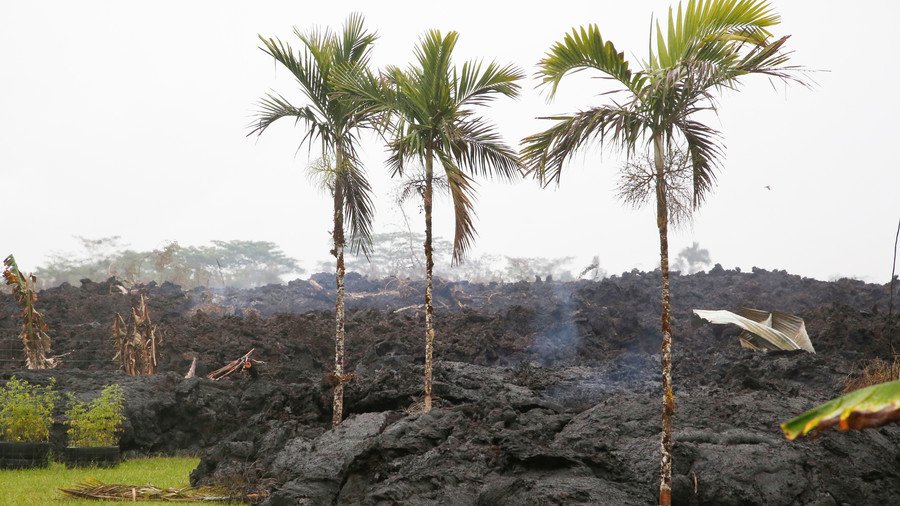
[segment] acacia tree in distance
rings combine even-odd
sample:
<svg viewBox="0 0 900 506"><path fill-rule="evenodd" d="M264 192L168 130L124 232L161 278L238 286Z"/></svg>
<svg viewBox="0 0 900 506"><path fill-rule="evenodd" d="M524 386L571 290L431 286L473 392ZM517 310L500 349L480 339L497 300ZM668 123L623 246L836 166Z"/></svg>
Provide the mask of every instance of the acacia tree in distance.
<svg viewBox="0 0 900 506"><path fill-rule="evenodd" d="M415 62L405 70L388 66L380 75L368 74L364 76L342 73L337 80L339 95L351 98L361 110L382 115L388 136L389 166L394 176L402 176L409 161L420 163L424 168L421 194L425 216L426 336L424 392L424 412L430 411L432 404L432 378L434 330L432 295L433 278L432 219L434 172L436 162L451 196L455 214L455 230L453 246L453 263L459 263L474 239L474 175L511 180L520 175L520 164L517 153L504 142L494 126L476 114L475 107L484 106L499 96L517 97L520 87L518 82L525 75L513 65L501 66L496 63L485 65L480 61L468 61L458 68L452 64L452 53L458 38L457 31L444 34L433 29L424 35L415 50Z"/></svg>
<svg viewBox="0 0 900 506"><path fill-rule="evenodd" d="M295 28L294 32L303 44L303 51L296 54L290 45L277 39L260 37L263 44L262 50L291 72L306 99L307 105L294 106L280 94L270 93L261 100L257 119L251 126L250 135L263 133L271 124L282 118L293 118L296 123L304 123L306 131L299 144L311 147L318 141L321 149L320 163L332 163L333 179L330 188L333 198L333 248L331 252L336 259L335 364L331 378L333 386L333 427L342 421L344 384L350 377L344 374L345 328L344 295L345 290L344 277L345 220L349 222L351 246L358 251L368 252L371 241L371 224L374 212L370 186L357 155L358 134L361 129L371 127L372 116L354 107L346 100L333 95L332 76L338 68L349 75L365 72L376 35L365 30L363 16L351 14L340 32L313 30L305 34Z"/></svg>
<svg viewBox="0 0 900 506"><path fill-rule="evenodd" d="M737 88L740 78L752 74L761 74L780 79L792 79L794 68L786 66L788 55L781 50L788 37L774 39L768 30L781 21L768 2L755 0L690 0L684 9L680 2L677 11L670 9L665 30L657 22L655 50L651 47L648 61L643 62L640 70L632 71L628 62L612 43L603 39L596 24L574 29L552 47L539 64L539 73L553 98L563 77L570 73L588 69L597 70L620 86L621 99L610 98L608 103L569 115L549 117L555 123L549 129L524 139L523 158L530 171L544 184L559 180L562 169L569 157L592 141L624 150L630 157L641 145L651 148L656 173L655 184L662 284L661 353L663 396L659 504L671 503L671 489L674 399L671 375L671 341L668 245L668 219L665 158L678 141L683 143L691 164L694 209L700 205L714 184L716 169L723 155L719 132L696 119L695 113L716 109L713 92Z"/></svg>

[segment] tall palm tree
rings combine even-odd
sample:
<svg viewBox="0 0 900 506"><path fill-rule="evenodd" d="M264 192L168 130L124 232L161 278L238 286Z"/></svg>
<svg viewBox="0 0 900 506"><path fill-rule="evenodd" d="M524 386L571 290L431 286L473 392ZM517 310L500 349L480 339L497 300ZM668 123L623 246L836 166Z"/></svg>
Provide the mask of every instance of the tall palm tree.
<svg viewBox="0 0 900 506"><path fill-rule="evenodd" d="M457 264L471 245L475 232L473 220L475 198L473 176L478 175L510 180L521 174L518 154L504 142L494 126L476 114L475 107L484 106L499 96L517 98L523 73L512 65L484 64L478 60L466 62L458 69L452 62L452 53L458 38L458 33L432 30L424 34L415 50L415 62L405 70L389 66L379 75L369 74L361 79L359 75L342 74L337 80L340 96L351 97L363 112L382 114L388 134L389 166L394 176L402 176L409 161L419 162L424 168L422 195L425 219L426 290L425 294L426 336L424 392L424 411L430 411L432 403L432 378L434 330L432 295L433 280L432 215L435 161L443 172L455 211L455 229L452 261Z"/></svg>
<svg viewBox="0 0 900 506"><path fill-rule="evenodd" d="M549 129L524 139L523 157L530 170L543 183L558 182L565 162L592 141L623 150L631 156L642 145L651 149L656 172L655 185L662 282L661 350L663 397L659 504L670 504L671 482L672 419L674 408L671 374L671 342L668 243L668 215L666 193L666 158L676 142L683 142L692 165L693 207L699 206L713 186L723 153L719 140L721 133L696 119L695 114L705 110L716 110L713 92L737 87L741 78L751 74L760 74L779 79L792 79L794 68L786 66L788 54L781 51L788 37L774 38L768 30L781 21L768 2L756 0L690 0L684 8L670 9L665 28L656 23L656 43L640 70L632 70L624 55L602 37L596 24L574 29L552 47L539 64L539 73L553 98L563 77L571 73L589 69L598 71L617 84L620 99L613 96L607 103L569 115L550 117L554 123Z"/></svg>
<svg viewBox="0 0 900 506"><path fill-rule="evenodd" d="M356 152L360 130L372 126L373 116L354 107L347 100L334 96L332 77L338 69L349 74L363 73L368 65L371 48L377 36L365 30L363 16L351 14L340 32L313 30L304 34L295 28L294 32L302 44L302 51L296 53L290 45L278 39L260 37L263 44L262 50L291 72L305 98L306 105L295 106L280 94L269 93L260 102L256 121L251 126L251 134L261 135L268 127L281 118L292 118L296 124L302 122L307 129L299 144L311 148L317 142L322 156L315 164L329 164L331 173L327 188L333 196L333 248L331 252L336 259L335 362L333 372L330 376L333 387L333 426L342 421L344 384L350 377L344 373L345 338L344 279L345 220L348 222L352 249L368 254L371 242L371 227L374 211L370 187Z"/></svg>

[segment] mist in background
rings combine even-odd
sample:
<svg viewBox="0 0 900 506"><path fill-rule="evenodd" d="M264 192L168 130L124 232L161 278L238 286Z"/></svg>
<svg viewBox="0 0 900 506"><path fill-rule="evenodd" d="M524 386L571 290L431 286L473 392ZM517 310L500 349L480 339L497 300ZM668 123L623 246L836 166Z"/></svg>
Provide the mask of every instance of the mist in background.
<svg viewBox="0 0 900 506"><path fill-rule="evenodd" d="M150 251L141 251L130 248L118 237L94 238L75 237L81 246L78 250L54 255L36 268L37 288L44 289L66 283L77 286L84 280L99 282L113 277L125 287L141 284L171 282L187 290L202 287L217 289L243 289L272 284L283 284L295 279L318 278L317 274L334 275L332 262L321 261L311 270L304 269L298 260L287 256L276 243L261 241L216 240L206 245L184 245L174 242ZM579 264L573 257L546 258L536 257L517 257L489 254L473 255L463 264L450 266L451 241L436 236L433 243L437 248L435 277L450 281L467 281L475 283L564 282L579 280L600 281L611 275L600 266L599 256L595 256L588 265ZM407 280L420 280L424 278L424 253L418 246L424 239L422 234L409 231L404 233L376 233L373 238L374 251L369 256L349 254L345 265L348 273L355 273L373 280L396 278ZM694 274L710 270L713 266L710 252L695 242L673 256L672 271L684 274ZM555 283L554 293L559 303L568 304L570 291Z"/></svg>
<svg viewBox="0 0 900 506"><path fill-rule="evenodd" d="M429 28L460 31L456 62L479 57L518 64L530 76L541 56L572 27L596 22L604 35L635 61L645 58L649 19L676 2L644 1L625 2L555 2L552 8L532 10L499 3L459 2L453 10L426 8L420 3L185 2L4 2L0 7L0 170L5 198L0 257L13 252L23 269L31 271L82 250L78 237L95 239L118 236L124 250L160 253L176 242L185 258L200 256L217 241L269 242L297 264L289 269L307 274L330 262L331 203L308 183L304 174L310 153L295 150L304 132L290 121L275 125L262 139L246 137L255 102L272 88L297 103L302 100L290 76L259 50L258 34L294 41L291 27L339 26L352 10L364 13L368 26L381 34L374 50L374 66L408 64L419 35ZM900 173L892 164L900 114L900 94L885 92L885 83L898 82L894 31L900 5L884 0L863 3L774 1L783 19L777 34L789 34L794 62L813 70L813 88L773 86L763 78L720 97L720 116L709 121L723 132L727 157L715 191L693 223L669 239L673 253L699 242L725 267L781 269L824 280L847 275L882 284L889 281L894 232L900 212ZM619 155L587 150L573 161L558 188L541 189L533 182L480 184L476 243L468 264L473 272L507 271L509 258L571 260L564 269L575 276L591 263L607 273L654 269L659 261L654 209L628 210L615 198L616 173L624 160ZM521 101L501 100L486 112L511 144L545 126L537 117L573 111L599 102L608 85L585 72L562 84L558 98L550 104L532 78L524 82ZM361 154L377 195L376 230L382 234L421 234L423 218L413 202L400 209L392 197L395 183L384 168L385 150L376 138L366 137ZM435 234L452 236L452 205L447 198L435 202ZM232 275L208 265L187 277L193 281ZM437 267L449 269L449 250L443 245Z"/></svg>

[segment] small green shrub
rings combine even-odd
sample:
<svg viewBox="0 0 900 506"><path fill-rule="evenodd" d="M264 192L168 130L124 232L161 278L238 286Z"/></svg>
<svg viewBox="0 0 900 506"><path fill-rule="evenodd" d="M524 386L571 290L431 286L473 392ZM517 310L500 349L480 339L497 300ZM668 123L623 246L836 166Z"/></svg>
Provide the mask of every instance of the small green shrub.
<svg viewBox="0 0 900 506"><path fill-rule="evenodd" d="M53 419L52 411L59 395L55 389L56 383L53 378L47 386L33 385L24 380L19 379L13 376L0 391L0 436L4 441L13 442L44 442L49 440L49 432Z"/></svg>
<svg viewBox="0 0 900 506"><path fill-rule="evenodd" d="M121 431L121 424L124 420L124 393L119 385L113 384L104 388L99 396L88 403L77 399L74 395L69 394L69 407L66 413L68 429L67 433L69 437L68 446L73 447L93 447L114 446L118 444L117 433Z"/></svg>

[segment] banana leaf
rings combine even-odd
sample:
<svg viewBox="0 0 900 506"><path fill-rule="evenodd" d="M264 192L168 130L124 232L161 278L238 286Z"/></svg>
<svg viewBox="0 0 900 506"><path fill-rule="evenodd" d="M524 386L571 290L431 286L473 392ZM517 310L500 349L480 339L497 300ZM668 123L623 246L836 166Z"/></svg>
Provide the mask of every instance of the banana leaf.
<svg viewBox="0 0 900 506"><path fill-rule="evenodd" d="M787 422L780 424L785 436L789 441L802 436L813 430L821 431L836 425L840 431L879 427L888 423L900 421L900 379L857 390L821 405Z"/></svg>
<svg viewBox="0 0 900 506"><path fill-rule="evenodd" d="M771 312L745 308L735 312L724 310L693 310L697 316L714 324L734 324L744 330L739 337L743 347L758 351L777 350L804 350L815 354L815 350L806 331L804 321L797 316L775 311Z"/></svg>

